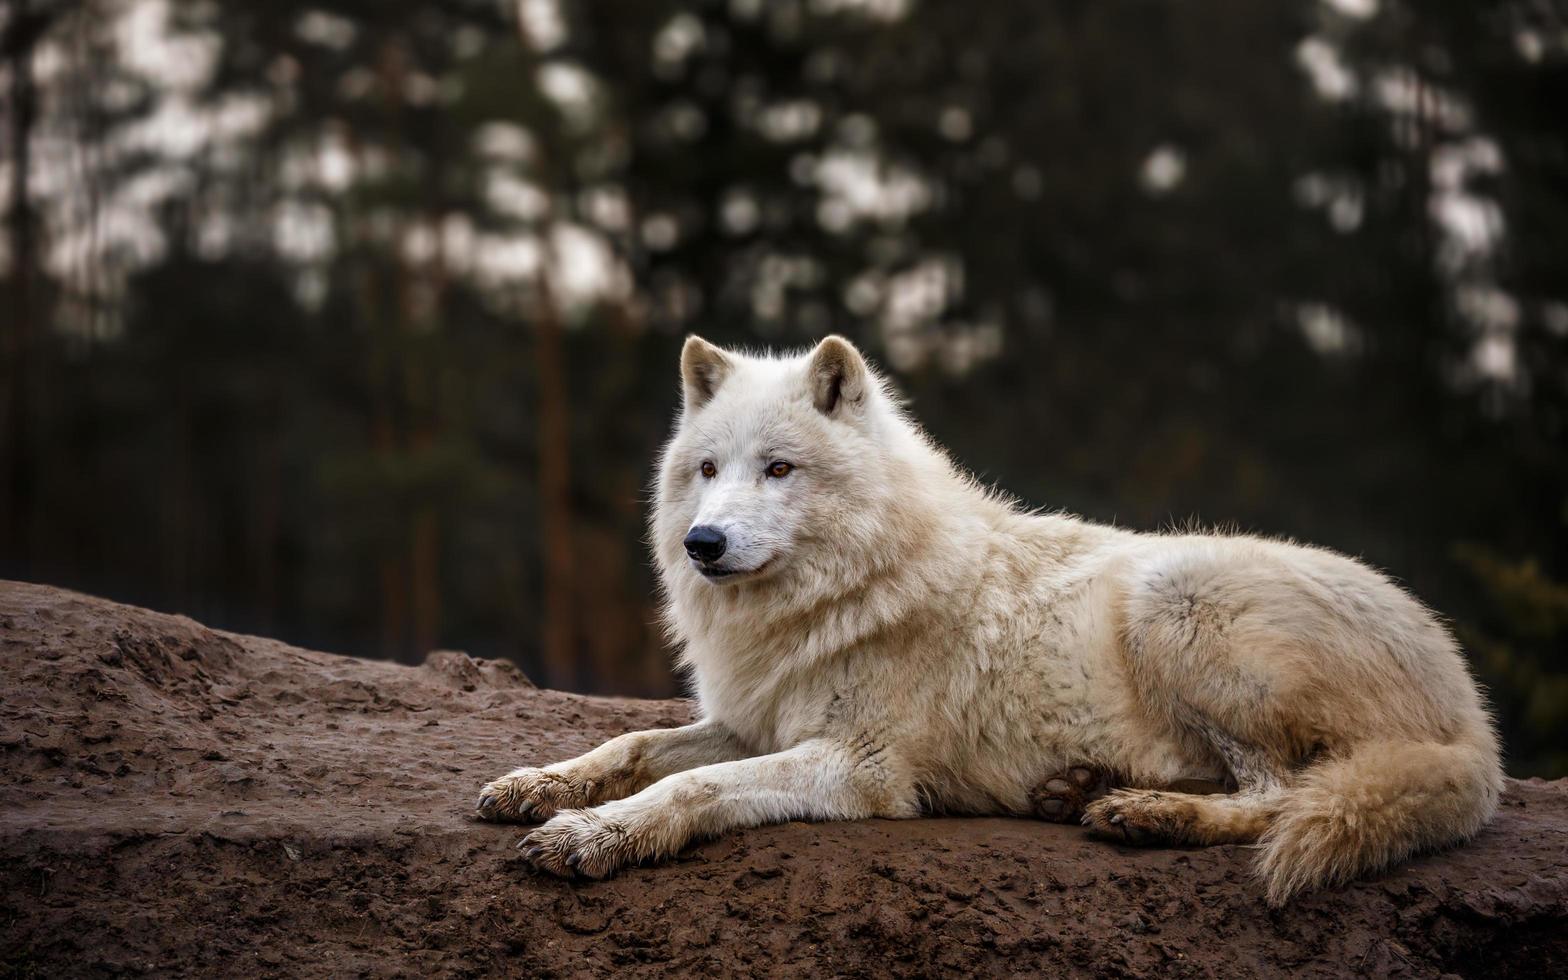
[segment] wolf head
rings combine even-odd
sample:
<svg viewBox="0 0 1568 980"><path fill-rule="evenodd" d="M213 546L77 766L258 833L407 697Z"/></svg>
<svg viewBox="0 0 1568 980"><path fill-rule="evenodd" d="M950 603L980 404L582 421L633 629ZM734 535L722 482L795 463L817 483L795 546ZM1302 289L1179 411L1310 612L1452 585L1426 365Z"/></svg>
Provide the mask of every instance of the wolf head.
<svg viewBox="0 0 1568 980"><path fill-rule="evenodd" d="M681 355L683 406L660 466L653 523L654 548L667 591L673 600L713 598L716 589L734 598L751 597L778 602L851 586L897 558L901 549L886 539L909 535L893 514L919 480L916 471L934 453L900 410L886 385L849 341L831 335L807 353L790 356L752 356L719 349L697 337L688 338Z"/></svg>

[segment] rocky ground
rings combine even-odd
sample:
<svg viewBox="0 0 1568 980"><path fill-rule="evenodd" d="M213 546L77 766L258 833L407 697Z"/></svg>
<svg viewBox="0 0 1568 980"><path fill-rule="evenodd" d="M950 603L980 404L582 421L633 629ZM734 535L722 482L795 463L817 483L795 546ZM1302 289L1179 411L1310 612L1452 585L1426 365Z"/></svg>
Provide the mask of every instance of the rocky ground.
<svg viewBox="0 0 1568 980"><path fill-rule="evenodd" d="M946 819L770 826L703 845L664 866L633 869L603 883L568 883L533 872L513 849L520 830L473 820L475 789L506 768L571 756L620 731L684 723L687 704L594 698L536 689L510 665L439 652L417 668L316 653L47 587L0 582L0 973L19 976L172 975L476 975L696 974L765 976L991 974L1157 976L1568 976L1568 782L1511 782L1500 816L1473 844L1274 912L1263 906L1244 848L1139 851L1089 840L1076 828L1020 820Z"/></svg>

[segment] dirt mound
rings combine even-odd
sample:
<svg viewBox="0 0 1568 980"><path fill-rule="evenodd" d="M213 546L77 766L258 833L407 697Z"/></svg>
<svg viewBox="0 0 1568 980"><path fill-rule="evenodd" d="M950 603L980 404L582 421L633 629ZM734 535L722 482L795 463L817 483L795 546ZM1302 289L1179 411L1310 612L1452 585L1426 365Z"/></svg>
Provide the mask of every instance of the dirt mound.
<svg viewBox="0 0 1568 980"><path fill-rule="evenodd" d="M1262 904L1244 848L1136 851L1087 840L1077 828L994 818L763 827L695 848L670 864L631 870L603 883L571 884L537 874L516 856L517 829L472 820L475 789L505 768L571 756L622 730L686 723L688 704L592 698L536 689L512 666L439 651L420 668L357 660L209 630L194 622L43 587L0 582L0 972L17 975L182 974L390 975L519 974L899 975L1029 973L1136 976L1339 975L1568 975L1568 782L1511 782L1500 817L1473 844L1271 913Z"/></svg>

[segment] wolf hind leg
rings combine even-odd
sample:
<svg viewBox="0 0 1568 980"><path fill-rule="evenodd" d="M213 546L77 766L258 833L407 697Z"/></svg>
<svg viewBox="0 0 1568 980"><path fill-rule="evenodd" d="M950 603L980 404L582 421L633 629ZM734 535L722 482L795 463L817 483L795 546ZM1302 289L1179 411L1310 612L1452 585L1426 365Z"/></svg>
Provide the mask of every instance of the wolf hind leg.
<svg viewBox="0 0 1568 980"><path fill-rule="evenodd" d="M1122 789L1090 804L1085 811L1083 822L1095 836L1136 845L1207 845L1256 842L1272 823L1279 809L1281 794L1277 792L1244 792L1226 795L1205 795L1159 790Z"/></svg>
<svg viewBox="0 0 1568 980"><path fill-rule="evenodd" d="M1270 754L1235 737L1206 719L1196 718L1189 722L1189 734L1223 760L1233 792L1202 794L1171 789L1131 788L1117 789L1086 806L1082 822L1096 835L1133 844L1173 844L1206 845L1229 843L1254 843L1267 831L1279 813L1291 781L1291 771Z"/></svg>
<svg viewBox="0 0 1568 980"><path fill-rule="evenodd" d="M1146 712L1193 755L1222 764L1234 793L1207 795L1173 791L1144 779L1089 805L1083 821L1096 835L1137 844L1173 843L1197 845L1258 842L1278 816L1301 768L1319 751L1301 718L1299 678L1280 666L1293 643L1267 616L1259 614L1254 570L1194 549L1143 570L1129 587L1122 650L1131 684ZM1294 597L1286 594L1272 604L1286 609Z"/></svg>
<svg viewBox="0 0 1568 980"><path fill-rule="evenodd" d="M1222 758L1236 791L1228 794L1202 794L1159 789L1119 789L1085 807L1083 822L1095 835L1132 844L1171 844L1204 845L1256 842L1271 826L1280 809L1290 775L1264 752L1249 746L1215 726L1199 722L1193 732Z"/></svg>

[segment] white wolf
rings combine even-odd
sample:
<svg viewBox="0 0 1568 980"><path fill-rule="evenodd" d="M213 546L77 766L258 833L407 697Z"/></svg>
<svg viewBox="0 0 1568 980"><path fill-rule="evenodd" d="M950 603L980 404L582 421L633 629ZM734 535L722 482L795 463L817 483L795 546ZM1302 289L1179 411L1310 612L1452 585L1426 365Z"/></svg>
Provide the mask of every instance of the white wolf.
<svg viewBox="0 0 1568 980"><path fill-rule="evenodd" d="M1502 783L1497 739L1483 701L1448 631L1430 611L1382 575L1340 554L1251 536L1134 533L1062 515L1033 513L977 485L920 431L850 342L830 336L807 354L785 357L739 355L690 337L682 353L684 406L661 463L651 530L670 628L693 680L703 720L687 727L625 734L572 761L515 771L483 787L478 812L490 820L547 820L520 843L534 864L556 874L601 877L626 864L672 856L692 840L774 821L912 817L928 812L1079 817L1096 833L1135 843L1257 843L1260 875L1271 903L1473 835L1494 813ZM1169 789L1189 777L1226 782L1234 793L1199 795Z"/></svg>

